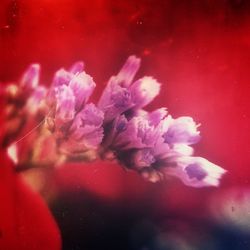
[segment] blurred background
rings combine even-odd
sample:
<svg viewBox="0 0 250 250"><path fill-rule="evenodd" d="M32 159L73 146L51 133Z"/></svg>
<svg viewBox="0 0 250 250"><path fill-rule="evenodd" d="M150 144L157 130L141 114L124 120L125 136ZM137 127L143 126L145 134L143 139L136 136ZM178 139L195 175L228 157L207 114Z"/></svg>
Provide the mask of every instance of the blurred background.
<svg viewBox="0 0 250 250"><path fill-rule="evenodd" d="M200 124L202 139L195 147L195 154L203 157L228 170L219 188L210 188L196 189L185 186L177 180L171 179L164 183L151 184L144 181L134 173L127 172L115 163L105 162L97 162L89 164L69 164L55 171L27 172L23 176L46 200L56 220L62 235L63 249L78 249L193 250L250 249L250 132L250 89L249 76L250 54L250 2L246 0L192 0L188 1L174 0L105 0L39 0L1 0L0 13L0 82L17 80L31 62L39 62L42 67L41 84L50 85L54 71L61 67L68 67L77 60L83 60L86 66L86 70L94 79L97 84L93 100L97 100L109 77L116 74L128 56L134 54L142 58L142 65L137 77L145 75L154 76L163 86L158 98L149 106L148 110L163 106L168 108L173 117L185 115L191 116Z"/></svg>

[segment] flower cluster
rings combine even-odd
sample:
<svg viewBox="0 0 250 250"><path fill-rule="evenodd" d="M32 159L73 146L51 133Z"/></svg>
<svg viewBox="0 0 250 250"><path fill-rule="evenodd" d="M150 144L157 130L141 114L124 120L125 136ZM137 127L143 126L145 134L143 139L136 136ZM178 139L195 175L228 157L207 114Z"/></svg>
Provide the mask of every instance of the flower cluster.
<svg viewBox="0 0 250 250"><path fill-rule="evenodd" d="M200 138L198 126L191 117L180 117L175 119L168 113L166 108L160 108L150 112L143 109L160 93L160 83L152 77L144 77L134 81L135 76L140 66L140 59L134 56L130 56L118 74L110 78L97 104L88 101L96 85L91 76L86 73L82 62L75 63L69 70L61 69L55 73L51 86L47 88L39 85L40 65L32 64L24 74L19 85L7 85L6 90L8 98L8 111L12 107L12 113L7 115L7 121L19 120L19 124L4 140L8 145L12 142L9 153L18 163L22 157L28 163L38 164L45 159L50 159L49 164L73 160L80 161L92 160L98 157L105 159L111 158L116 160L126 168L137 171L144 178L152 182L156 182L170 175L178 177L187 185L196 187L209 186L218 186L220 177L225 173L225 170L201 157L194 157L192 145L198 142ZM20 136L21 127L33 117L34 122L42 118L42 124L37 130L26 156L19 157L18 143L13 144L14 139Z"/></svg>

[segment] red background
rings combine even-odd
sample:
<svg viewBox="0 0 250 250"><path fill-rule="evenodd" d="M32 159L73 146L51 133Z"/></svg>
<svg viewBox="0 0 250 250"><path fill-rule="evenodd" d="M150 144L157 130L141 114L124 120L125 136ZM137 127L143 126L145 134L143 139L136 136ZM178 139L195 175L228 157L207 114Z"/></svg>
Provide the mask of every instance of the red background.
<svg viewBox="0 0 250 250"><path fill-rule="evenodd" d="M16 80L31 62L39 62L42 67L42 84L49 84L55 70L61 67L67 67L77 60L84 60L87 72L94 77L97 86L94 96L96 101L108 78L117 72L129 55L134 54L142 58L142 67L137 77L144 75L152 75L162 83L161 94L147 109L165 106L173 116L190 115L199 123L202 137L201 142L195 146L196 154L204 157L228 170L227 174L222 180L222 188L237 186L249 186L250 176L249 166L250 160L250 107L249 103L250 95L249 70L250 60L250 5L248 1L235 0L219 1L215 0L191 1L158 0L116 1L93 0L89 1L72 0L14 1L2 0L0 10L0 39L1 44L0 81ZM65 191L74 190L79 186L104 198L122 201L129 199L137 201L149 195L148 202L152 201L159 205L160 209L167 211L180 211L180 213L195 216L205 216L201 212L206 206L204 199L216 193L220 189L198 189L188 188L177 182L153 185L146 183L133 173L127 173L114 164L97 162L89 168L75 165L59 170L55 182Z"/></svg>

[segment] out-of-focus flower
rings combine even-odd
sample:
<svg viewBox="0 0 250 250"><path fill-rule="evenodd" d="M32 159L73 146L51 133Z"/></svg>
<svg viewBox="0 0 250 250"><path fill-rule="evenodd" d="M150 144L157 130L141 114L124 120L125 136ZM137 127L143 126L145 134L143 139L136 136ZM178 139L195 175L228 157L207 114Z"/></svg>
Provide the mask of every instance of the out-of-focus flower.
<svg viewBox="0 0 250 250"><path fill-rule="evenodd" d="M35 89L38 85L39 84L40 70L40 65L38 64L31 64L25 72L22 77L20 83L20 87L27 91L31 91Z"/></svg>
<svg viewBox="0 0 250 250"><path fill-rule="evenodd" d="M45 105L45 100L47 93L47 89L43 86L39 86L35 88L35 89L31 95L27 100L25 107L25 110L26 112L31 114L34 115L41 109L42 109L42 105Z"/></svg>
<svg viewBox="0 0 250 250"><path fill-rule="evenodd" d="M0 197L1 201L0 212L0 226L1 230L0 245L0 249L56 249L61 249L61 239L59 230L54 219L53 218L51 213L45 204L43 199L26 184L21 176L14 172L14 167L3 151L2 149L0 152L1 161L0 176Z"/></svg>
<svg viewBox="0 0 250 250"><path fill-rule="evenodd" d="M250 217L250 191L249 187L237 186L232 188L228 188L221 191L212 196L210 200L210 207L213 218L221 225L234 230L240 233L243 232L249 235L250 231L250 223L249 225Z"/></svg>

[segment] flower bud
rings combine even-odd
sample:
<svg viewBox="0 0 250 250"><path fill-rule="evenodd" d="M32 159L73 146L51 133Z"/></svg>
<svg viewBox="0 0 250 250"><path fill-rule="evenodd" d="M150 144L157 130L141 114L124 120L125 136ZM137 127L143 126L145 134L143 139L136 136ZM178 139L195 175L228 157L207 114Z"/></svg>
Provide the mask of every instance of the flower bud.
<svg viewBox="0 0 250 250"><path fill-rule="evenodd" d="M159 83L154 79L151 77L143 77L131 85L130 89L132 97L133 103L134 103L136 108L141 108L147 105L151 102L152 102L155 97L159 94L160 90L160 83Z"/></svg>

